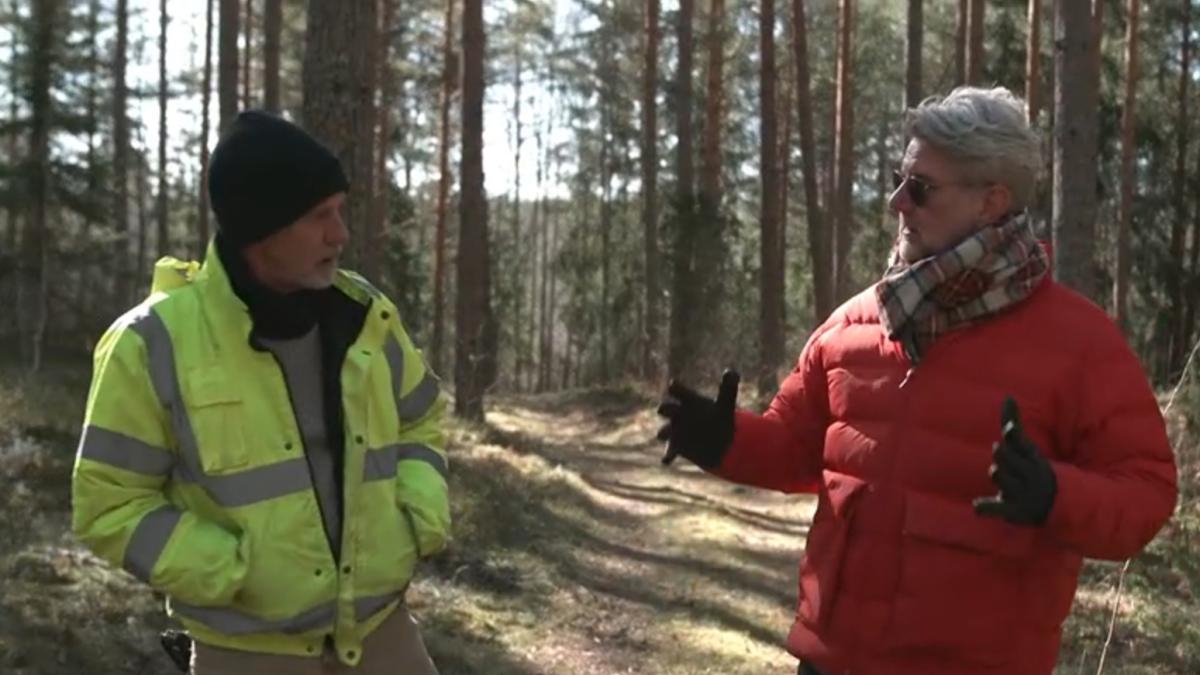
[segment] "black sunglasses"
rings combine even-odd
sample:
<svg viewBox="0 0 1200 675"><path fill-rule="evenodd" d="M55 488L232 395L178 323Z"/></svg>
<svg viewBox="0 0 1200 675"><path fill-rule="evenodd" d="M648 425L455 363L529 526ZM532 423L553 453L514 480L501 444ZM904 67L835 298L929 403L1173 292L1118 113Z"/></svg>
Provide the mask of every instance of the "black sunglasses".
<svg viewBox="0 0 1200 675"><path fill-rule="evenodd" d="M906 190L909 197L917 207L923 207L927 202L931 193L942 186L933 184L919 177L911 175L906 176L897 170L893 170L892 175L893 190L898 190L903 186Z"/></svg>

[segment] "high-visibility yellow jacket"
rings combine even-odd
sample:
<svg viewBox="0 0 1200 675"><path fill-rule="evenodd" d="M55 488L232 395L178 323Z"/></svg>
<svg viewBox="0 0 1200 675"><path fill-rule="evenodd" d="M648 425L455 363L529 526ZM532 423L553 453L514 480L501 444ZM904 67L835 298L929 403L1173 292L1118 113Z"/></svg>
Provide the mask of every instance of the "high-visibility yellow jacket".
<svg viewBox="0 0 1200 675"><path fill-rule="evenodd" d="M339 366L344 442L340 560L331 551L283 374L272 354L250 347L251 318L236 294L213 246L203 267L168 259L158 262L152 296L112 324L96 348L93 379L72 484L74 534L102 558L131 572L168 596L169 609L199 641L229 648L278 654L319 655L326 636L332 636L340 661L354 666L360 659L363 639L399 605L418 560L444 548L449 527L443 423L445 404L437 380L411 342L389 300L354 273L338 272L334 285L356 308L362 323Z"/></svg>

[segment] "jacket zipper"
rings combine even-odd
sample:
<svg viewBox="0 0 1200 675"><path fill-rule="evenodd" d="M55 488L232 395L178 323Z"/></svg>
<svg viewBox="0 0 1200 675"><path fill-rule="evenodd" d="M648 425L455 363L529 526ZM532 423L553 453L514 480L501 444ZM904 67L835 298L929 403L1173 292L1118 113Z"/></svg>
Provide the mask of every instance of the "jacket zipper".
<svg viewBox="0 0 1200 675"><path fill-rule="evenodd" d="M329 551L335 563L340 562L340 556L335 553L333 546L333 539L320 504L320 497L316 489L315 473L307 449L299 417L296 412L296 406L291 389L287 381L286 372L281 361L273 351L266 349L276 363L288 397L289 406L292 412L293 420L296 427L299 447L304 457L310 480L310 490L318 506L319 518ZM343 512L340 516L344 518ZM340 478L335 476L335 480Z"/></svg>

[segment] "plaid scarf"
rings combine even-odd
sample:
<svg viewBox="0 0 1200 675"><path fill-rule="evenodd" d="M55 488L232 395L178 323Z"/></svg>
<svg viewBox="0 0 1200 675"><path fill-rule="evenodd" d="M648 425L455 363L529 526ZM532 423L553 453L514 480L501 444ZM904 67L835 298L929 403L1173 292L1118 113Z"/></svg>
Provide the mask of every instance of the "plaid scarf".
<svg viewBox="0 0 1200 675"><path fill-rule="evenodd" d="M974 324L1020 302L1031 294L1050 269L1047 254L1035 237L1026 214L1019 212L973 234L948 251L908 264L899 257L899 245L893 250L888 270L875 287L880 319L889 339L901 342L905 353L915 365L939 336L958 328Z"/></svg>

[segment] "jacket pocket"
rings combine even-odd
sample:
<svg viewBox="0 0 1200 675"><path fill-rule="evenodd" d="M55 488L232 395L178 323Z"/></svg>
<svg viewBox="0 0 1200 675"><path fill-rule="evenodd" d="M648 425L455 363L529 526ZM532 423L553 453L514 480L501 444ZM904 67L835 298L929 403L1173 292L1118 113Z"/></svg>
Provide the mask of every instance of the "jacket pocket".
<svg viewBox="0 0 1200 675"><path fill-rule="evenodd" d="M1007 660L1004 645L1018 637L1020 627L1017 621L1023 611L1024 586L1038 537L1035 530L976 515L969 502L910 491L906 496L899 562L899 578L888 637L892 647L939 648L968 655L982 666Z"/></svg>
<svg viewBox="0 0 1200 675"><path fill-rule="evenodd" d="M416 554L418 559L424 557L414 518L409 507L405 505L401 507L402 518L406 525L410 536L416 548Z"/></svg>
<svg viewBox="0 0 1200 675"><path fill-rule="evenodd" d="M201 467L206 475L221 475L247 469L251 462L244 435L244 407L241 393L233 386L223 369L216 367L201 367L188 372L185 385L185 400L187 413L196 442Z"/></svg>
<svg viewBox="0 0 1200 675"><path fill-rule="evenodd" d="M442 495L442 504L429 503L430 497L420 502L401 498L399 502L402 517L416 545L418 556L422 558L441 552L446 546L448 538L448 505Z"/></svg>
<svg viewBox="0 0 1200 675"><path fill-rule="evenodd" d="M824 469L821 489L818 494L818 506L807 540L799 574L800 618L821 630L828 627L839 586L853 512L861 494L868 485L866 480Z"/></svg>

